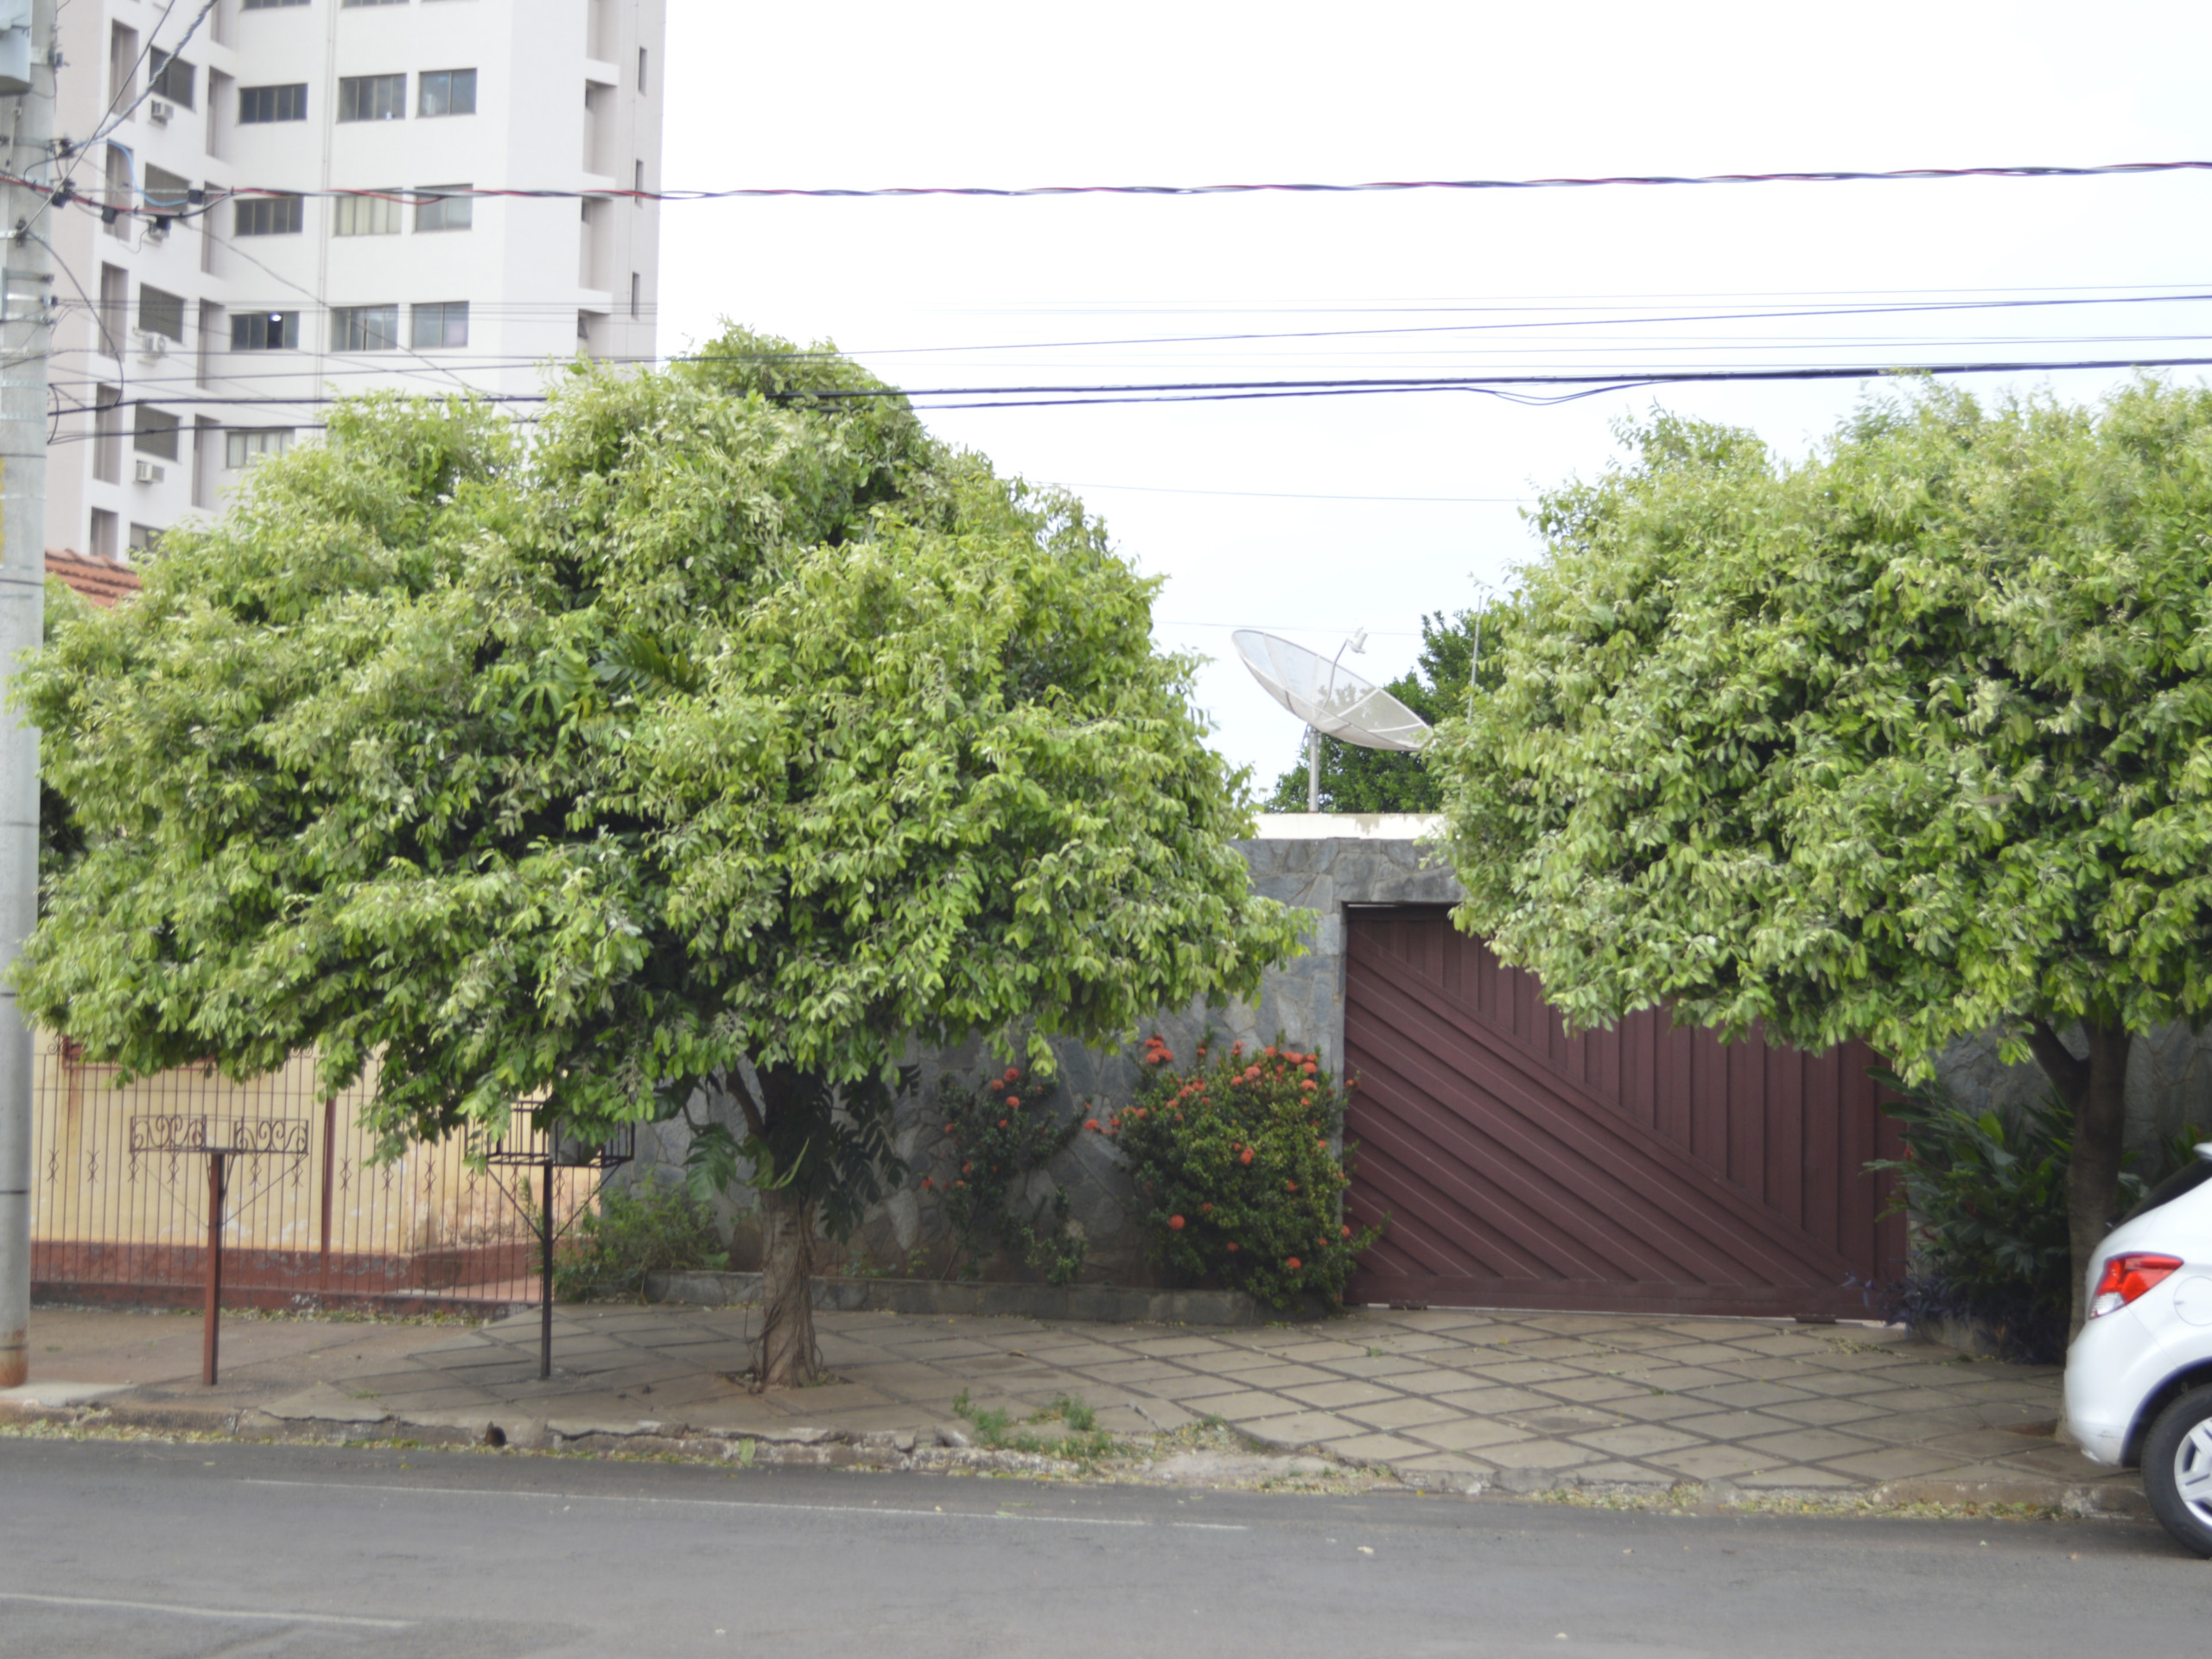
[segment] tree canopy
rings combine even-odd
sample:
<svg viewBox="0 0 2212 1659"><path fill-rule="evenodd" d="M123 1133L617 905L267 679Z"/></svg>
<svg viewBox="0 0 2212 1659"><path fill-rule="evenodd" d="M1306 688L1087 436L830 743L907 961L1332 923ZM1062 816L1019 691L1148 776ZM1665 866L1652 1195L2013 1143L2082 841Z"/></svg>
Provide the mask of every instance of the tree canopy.
<svg viewBox="0 0 2212 1659"><path fill-rule="evenodd" d="M1435 812L1442 804L1441 785L1420 753L1373 749L1331 740L1323 748L1320 783L1321 810L1336 812ZM1465 711L1473 668L1476 613L1468 609L1449 618L1441 611L1421 617L1422 646L1414 671L1383 688L1433 726L1441 720ZM1302 754L1300 763L1280 775L1265 809L1275 812L1304 812L1309 802L1309 770ZM1489 652L1497 619L1484 617L1484 652ZM1494 679L1494 671L1484 668L1484 684Z"/></svg>
<svg viewBox="0 0 2212 1659"><path fill-rule="evenodd" d="M857 1104L880 1096L909 1044L1024 1031L1036 1060L1050 1035L1118 1036L1163 1006L1255 990L1262 968L1294 948L1288 913L1249 893L1235 778L1204 745L1186 661L1152 651L1152 595L1073 497L1037 493L931 441L904 403L845 359L732 331L685 365L639 375L582 369L558 380L531 442L486 405L375 397L334 406L327 442L259 462L221 520L166 536L134 602L71 617L28 667L20 690L85 844L54 880L19 980L30 1014L136 1072L207 1057L249 1076L312 1046L333 1090L380 1060L371 1118L391 1142L498 1124L529 1098L582 1136L677 1109L698 1083L757 1068L766 1100L743 1091L756 1176L813 1204L865 1187L889 1152Z"/></svg>
<svg viewBox="0 0 2212 1659"><path fill-rule="evenodd" d="M1461 923L1541 978L1554 1005L1586 1026L1666 1001L1684 1019L1739 1030L1754 1022L1808 1047L1863 1038L1920 1074L1949 1040L1998 1029L2014 1058L2031 1052L2078 1114L2072 1197L2077 1257L2101 1232L2116 1196L2127 1036L2171 1020L2203 1019L2212 989L2212 393L2141 382L2089 410L2035 397L1994 406L1930 385L1873 399L1802 463L1779 460L1749 433L1663 416L1628 434L1633 458L1542 500L1547 556L1526 571L1498 690L1441 732L1430 760L1446 779L1453 861L1469 893Z"/></svg>

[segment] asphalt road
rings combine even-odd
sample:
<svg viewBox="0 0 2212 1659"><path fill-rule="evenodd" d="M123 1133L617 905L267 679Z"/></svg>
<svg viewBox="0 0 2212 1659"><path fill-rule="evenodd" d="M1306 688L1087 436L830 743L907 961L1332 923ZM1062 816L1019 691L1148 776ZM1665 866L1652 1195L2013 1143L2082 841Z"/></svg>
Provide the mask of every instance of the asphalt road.
<svg viewBox="0 0 2212 1659"><path fill-rule="evenodd" d="M1948 1522L1619 1514L1501 1500L1276 1496L377 1450L0 1439L0 1653L10 1659L434 1656L797 1654L1258 1656L1850 1656L2198 1651L2212 1573L2152 1528L2128 1523Z"/></svg>

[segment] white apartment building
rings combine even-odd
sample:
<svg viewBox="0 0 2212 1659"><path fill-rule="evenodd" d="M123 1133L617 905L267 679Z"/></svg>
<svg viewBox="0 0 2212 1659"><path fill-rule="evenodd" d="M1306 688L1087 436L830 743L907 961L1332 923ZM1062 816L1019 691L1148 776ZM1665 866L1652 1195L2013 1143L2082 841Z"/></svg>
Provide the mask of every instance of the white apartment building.
<svg viewBox="0 0 2212 1659"><path fill-rule="evenodd" d="M386 388L533 396L550 361L582 353L625 361L654 355L659 207L611 193L660 188L664 0L215 0L188 38L200 0L68 0L60 9L58 134L76 146L73 200L47 214L60 311L50 374L56 416L49 453L47 544L120 559L188 514L211 512L257 455L314 438L328 395ZM582 200L423 196L440 187L584 192ZM405 191L407 200L229 194L237 189ZM180 208L173 222L101 207Z"/></svg>

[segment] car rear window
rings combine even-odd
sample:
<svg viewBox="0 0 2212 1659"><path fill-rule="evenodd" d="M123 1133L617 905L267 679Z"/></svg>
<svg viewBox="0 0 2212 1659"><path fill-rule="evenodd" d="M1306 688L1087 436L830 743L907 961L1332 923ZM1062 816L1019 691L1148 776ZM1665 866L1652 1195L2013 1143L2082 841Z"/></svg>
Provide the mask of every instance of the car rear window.
<svg viewBox="0 0 2212 1659"><path fill-rule="evenodd" d="M2145 1196L2122 1220L2131 1221L2171 1203L2212 1179L2212 1160L2200 1156L2183 1169L2170 1176Z"/></svg>

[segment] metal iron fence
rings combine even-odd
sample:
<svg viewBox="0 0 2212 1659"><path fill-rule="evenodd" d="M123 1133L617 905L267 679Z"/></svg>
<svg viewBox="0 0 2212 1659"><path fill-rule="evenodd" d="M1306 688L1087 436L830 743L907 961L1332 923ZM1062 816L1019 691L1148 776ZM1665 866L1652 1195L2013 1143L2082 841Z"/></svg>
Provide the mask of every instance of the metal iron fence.
<svg viewBox="0 0 2212 1659"><path fill-rule="evenodd" d="M393 1162L373 1162L374 1141L356 1121L374 1089L374 1073L334 1097L317 1091L313 1056L299 1055L276 1074L240 1084L209 1068L188 1067L124 1084L112 1067L87 1063L67 1039L42 1033L35 1048L33 1255L34 1294L47 1300L168 1305L197 1299L205 1282L207 1172L196 1147L216 1142L248 1148L232 1156L224 1234L226 1305L524 1303L537 1300L537 1195L527 1180L512 1187L527 1212L461 1138L412 1147ZM596 1171L562 1168L553 1180L556 1225L566 1226L596 1191Z"/></svg>

